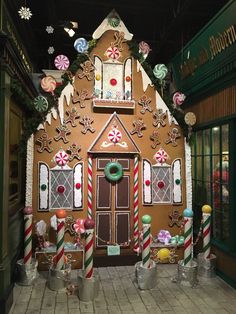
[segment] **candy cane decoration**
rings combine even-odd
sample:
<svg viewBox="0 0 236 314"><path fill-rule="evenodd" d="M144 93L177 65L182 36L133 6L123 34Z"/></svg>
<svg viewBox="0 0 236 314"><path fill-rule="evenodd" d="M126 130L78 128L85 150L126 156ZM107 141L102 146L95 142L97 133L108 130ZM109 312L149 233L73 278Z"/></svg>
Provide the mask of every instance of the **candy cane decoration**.
<svg viewBox="0 0 236 314"><path fill-rule="evenodd" d="M87 218L84 223L85 231L85 278L90 279L93 275L93 258L94 238L94 221L91 219Z"/></svg>
<svg viewBox="0 0 236 314"><path fill-rule="evenodd" d="M142 264L144 268L150 268L150 261L151 263L150 256L150 246L151 242L150 233L150 228L151 218L149 215L145 215L142 217L143 229L143 236L142 255Z"/></svg>
<svg viewBox="0 0 236 314"><path fill-rule="evenodd" d="M32 219L33 215L32 214L33 210L32 207L28 206L24 208L24 224L25 222L24 229L24 264L27 265L31 264L32 260Z"/></svg>
<svg viewBox="0 0 236 314"><path fill-rule="evenodd" d="M92 219L92 157L90 156L88 156L88 212L87 214L89 219Z"/></svg>
<svg viewBox="0 0 236 314"><path fill-rule="evenodd" d="M56 270L60 270L64 269L64 258L65 260L64 253L64 242L65 224L65 220L66 214L65 210L61 210L61 209L56 211L57 221L57 245L56 250L57 248L56 255Z"/></svg>
<svg viewBox="0 0 236 314"><path fill-rule="evenodd" d="M136 252L140 251L139 250L139 234L138 223L139 217L138 198L138 162L138 158L137 155L134 159L134 246L133 250Z"/></svg>
<svg viewBox="0 0 236 314"><path fill-rule="evenodd" d="M184 266L191 266L192 260L192 243L193 235L192 237L193 231L193 226L192 228L193 218L192 220L193 215L193 211L190 209L186 209L183 211L184 221L184 262Z"/></svg>
<svg viewBox="0 0 236 314"><path fill-rule="evenodd" d="M211 206L207 205L204 205L202 208L203 218L202 216L203 224L203 248L204 258L206 259L210 258L210 253L211 249L210 245L211 229L211 214L212 210Z"/></svg>

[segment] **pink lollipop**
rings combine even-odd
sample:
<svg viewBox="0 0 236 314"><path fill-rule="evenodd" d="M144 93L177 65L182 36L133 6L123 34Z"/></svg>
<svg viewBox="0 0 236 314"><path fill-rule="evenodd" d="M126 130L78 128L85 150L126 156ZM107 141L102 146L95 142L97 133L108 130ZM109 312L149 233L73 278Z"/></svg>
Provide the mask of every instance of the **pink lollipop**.
<svg viewBox="0 0 236 314"><path fill-rule="evenodd" d="M143 41L142 40L139 44L139 52L140 52L145 55L149 53L151 50L150 46L145 42Z"/></svg>
<svg viewBox="0 0 236 314"><path fill-rule="evenodd" d="M51 76L48 76L44 77L41 81L41 87L45 92L49 92L53 93L54 89L55 91L56 85L56 80Z"/></svg>
<svg viewBox="0 0 236 314"><path fill-rule="evenodd" d="M55 160L57 164L58 165L62 167L66 165L68 163L69 159L69 158L68 154L63 151L59 151L55 156Z"/></svg>
<svg viewBox="0 0 236 314"><path fill-rule="evenodd" d="M174 93L173 97L173 101L174 105L178 105L178 106L182 105L182 104L184 101L186 97L183 93L177 92L175 93Z"/></svg>
<svg viewBox="0 0 236 314"><path fill-rule="evenodd" d="M54 62L55 66L58 70L67 70L70 64L69 59L68 60L67 56L63 55L59 55L55 58Z"/></svg>
<svg viewBox="0 0 236 314"><path fill-rule="evenodd" d="M116 60L120 57L120 53L118 48L116 47L109 47L106 52L107 57L111 59Z"/></svg>

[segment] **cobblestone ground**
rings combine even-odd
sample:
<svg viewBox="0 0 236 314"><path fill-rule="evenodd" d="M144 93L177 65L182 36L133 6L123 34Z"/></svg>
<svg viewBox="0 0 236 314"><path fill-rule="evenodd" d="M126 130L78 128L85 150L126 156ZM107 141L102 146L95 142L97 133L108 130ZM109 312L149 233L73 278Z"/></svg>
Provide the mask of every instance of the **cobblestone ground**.
<svg viewBox="0 0 236 314"><path fill-rule="evenodd" d="M217 277L210 279L203 279L199 278L199 284L194 288L183 286L175 283L171 280L176 274L177 265L158 265L157 286L150 290L139 290L135 281L134 266L126 266L98 268L100 284L99 295L93 302L81 302L77 296L76 291L73 294L68 296L65 291L55 292L50 290L46 284L46 273L41 273L33 287L23 287L16 285L14 289L14 303L10 313L15 314L25 313L28 314L58 314L97 313L101 314L112 313L124 313L128 314L135 313L195 313L204 313L208 314L215 313L236 313L236 291ZM76 283L77 271L72 271L72 283Z"/></svg>

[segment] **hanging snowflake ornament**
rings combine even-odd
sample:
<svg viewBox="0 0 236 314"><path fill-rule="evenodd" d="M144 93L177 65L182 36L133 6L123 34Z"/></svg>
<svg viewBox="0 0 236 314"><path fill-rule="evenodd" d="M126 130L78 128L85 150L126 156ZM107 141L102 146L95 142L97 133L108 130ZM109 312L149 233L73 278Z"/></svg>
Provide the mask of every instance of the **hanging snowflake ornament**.
<svg viewBox="0 0 236 314"><path fill-rule="evenodd" d="M25 7L22 6L18 12L21 19L29 20L32 16L32 14L29 8Z"/></svg>
<svg viewBox="0 0 236 314"><path fill-rule="evenodd" d="M55 50L53 46L50 46L48 49L48 54L53 54Z"/></svg>
<svg viewBox="0 0 236 314"><path fill-rule="evenodd" d="M46 31L48 34L52 34L54 32L54 28L50 25L51 26L46 26Z"/></svg>

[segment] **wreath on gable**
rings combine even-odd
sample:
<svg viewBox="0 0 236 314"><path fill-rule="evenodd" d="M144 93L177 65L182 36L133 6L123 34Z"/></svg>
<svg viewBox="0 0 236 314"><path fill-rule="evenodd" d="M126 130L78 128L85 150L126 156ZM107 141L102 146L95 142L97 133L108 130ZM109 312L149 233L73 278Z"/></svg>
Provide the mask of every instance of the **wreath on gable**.
<svg viewBox="0 0 236 314"><path fill-rule="evenodd" d="M109 181L116 182L120 180L122 178L123 174L123 168L121 164L117 162L109 162L106 166L104 170L105 176Z"/></svg>

